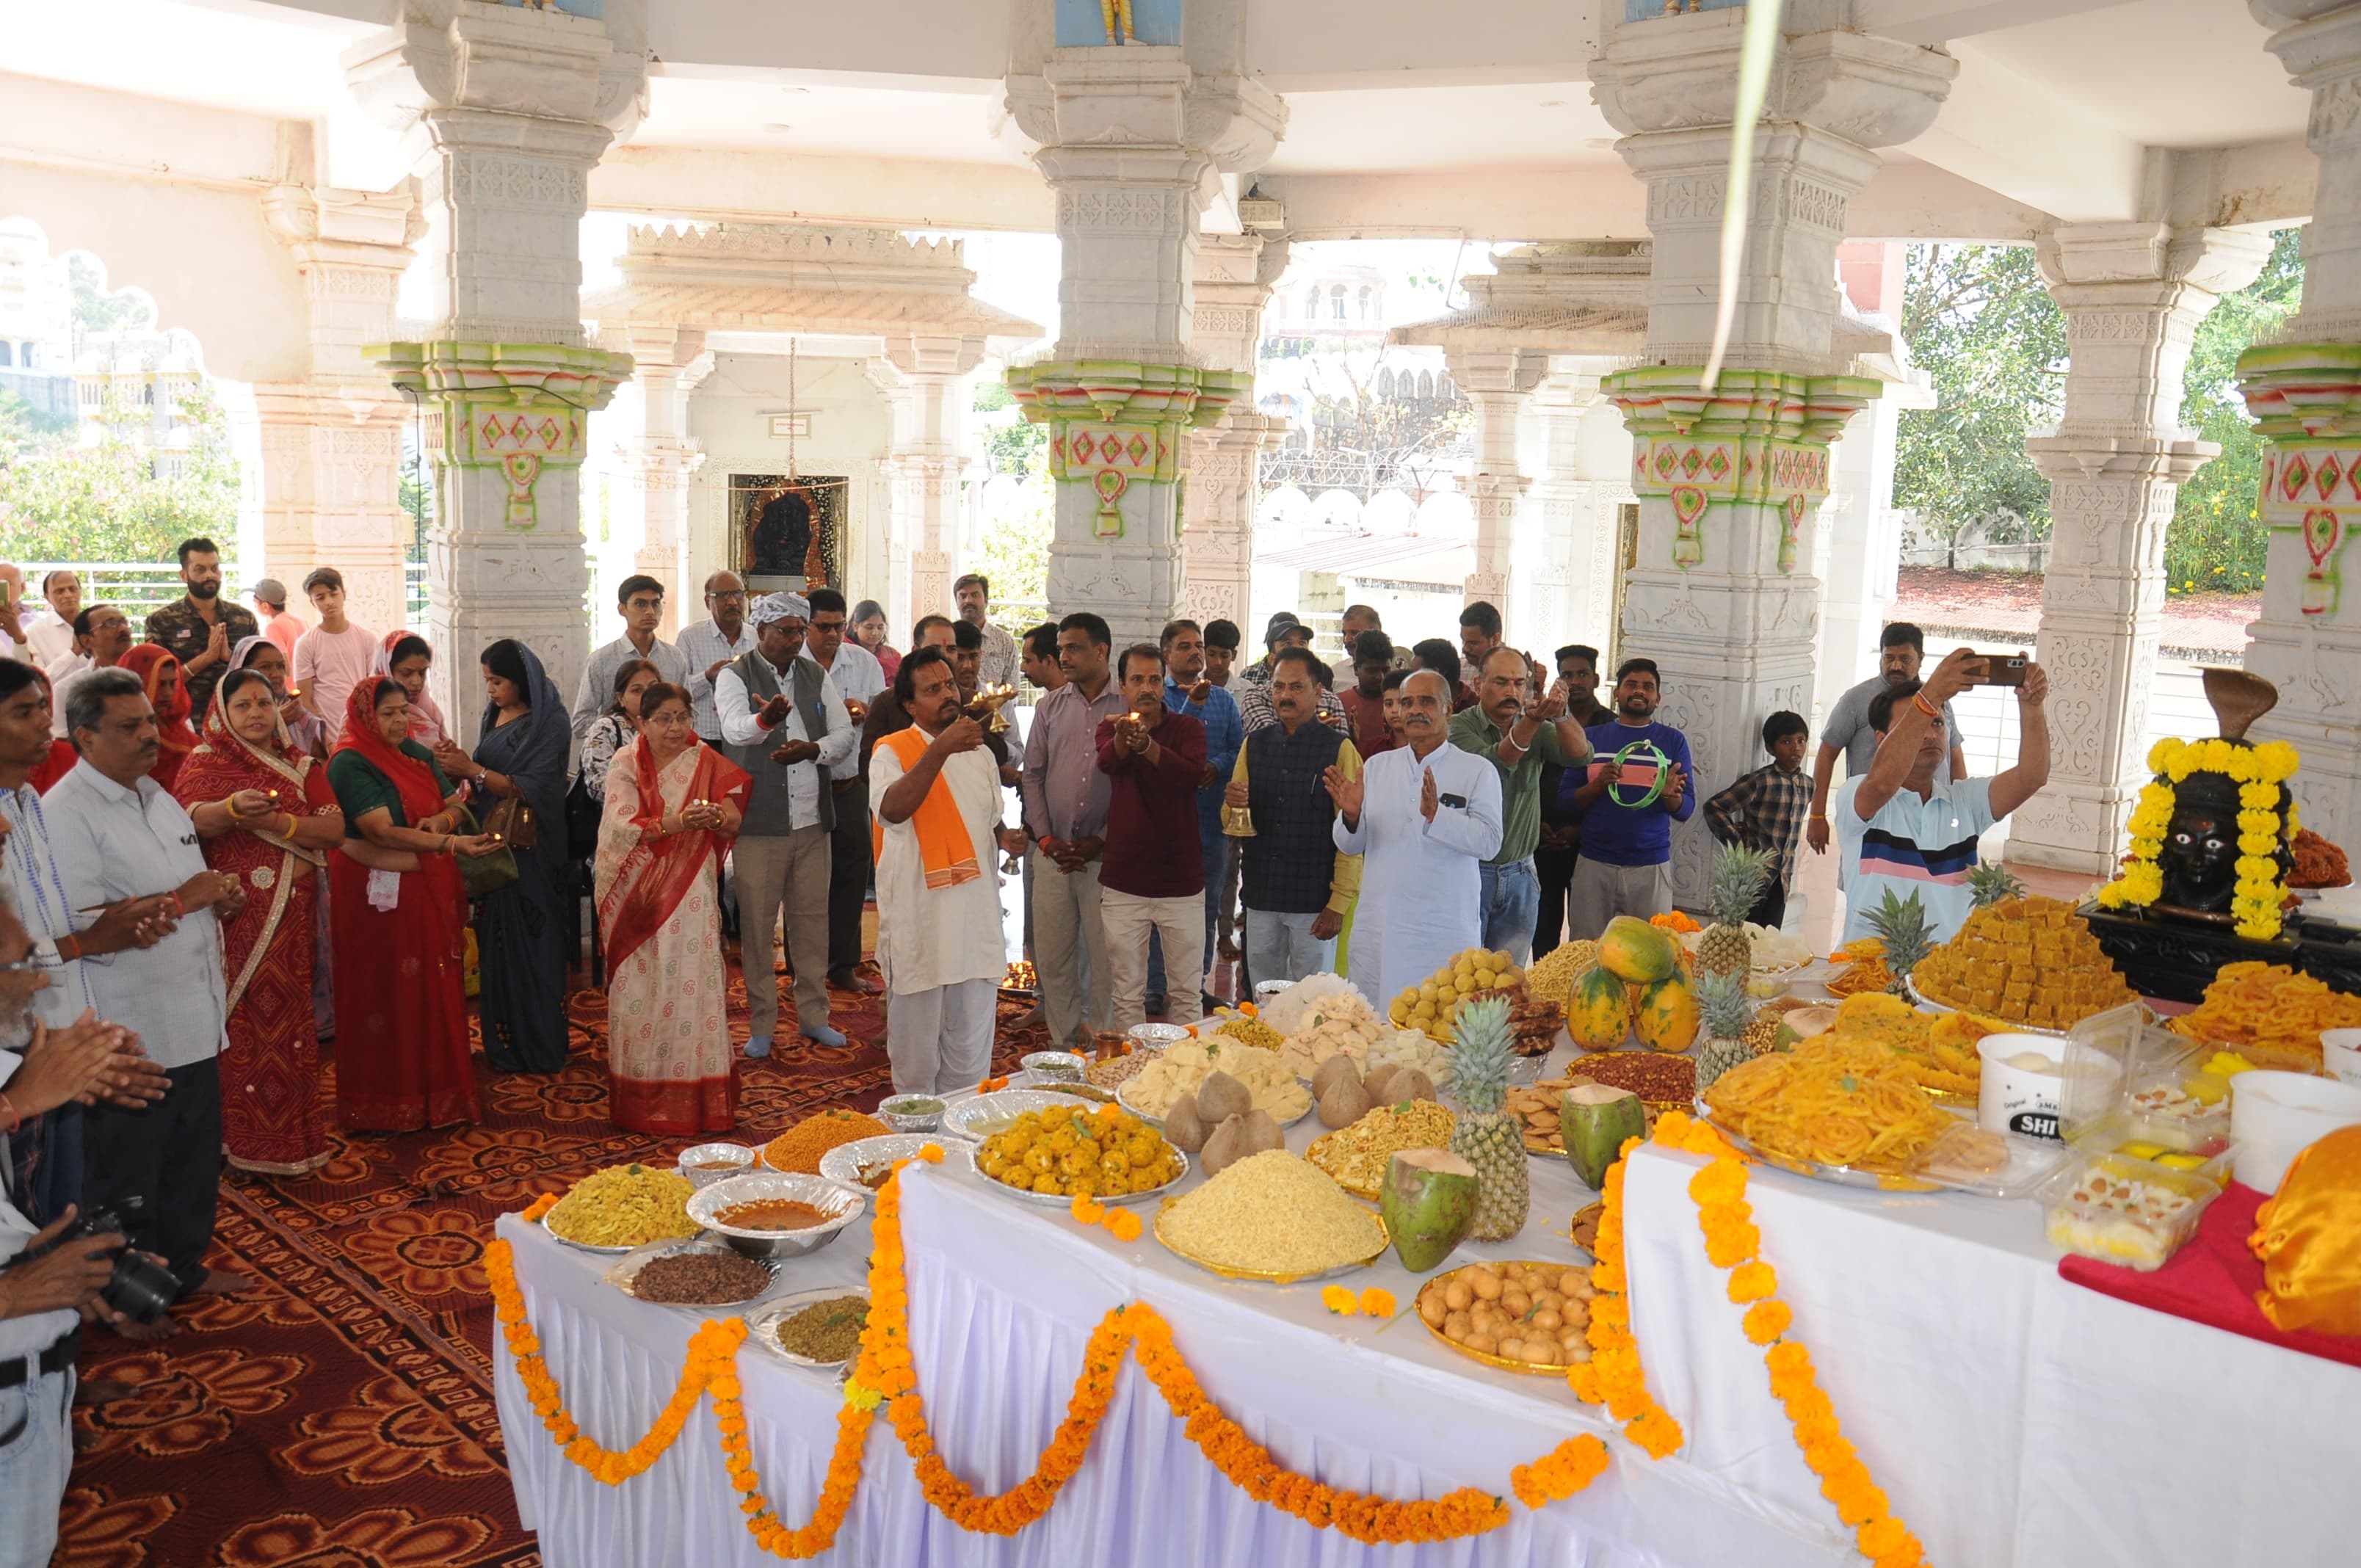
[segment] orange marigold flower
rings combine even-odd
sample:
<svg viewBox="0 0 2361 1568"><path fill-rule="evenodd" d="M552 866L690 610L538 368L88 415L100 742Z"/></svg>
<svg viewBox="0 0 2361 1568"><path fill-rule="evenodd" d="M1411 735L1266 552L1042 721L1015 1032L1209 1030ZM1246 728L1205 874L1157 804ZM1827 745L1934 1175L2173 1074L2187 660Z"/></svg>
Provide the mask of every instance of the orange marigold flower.
<svg viewBox="0 0 2361 1568"><path fill-rule="evenodd" d="M1339 1285L1330 1285L1323 1288L1320 1298L1323 1305L1332 1314L1351 1315L1360 1310L1358 1299L1351 1288Z"/></svg>
<svg viewBox="0 0 2361 1568"><path fill-rule="evenodd" d="M1717 1205L1732 1205L1741 1201L1747 1187L1747 1178L1743 1168L1731 1162L1718 1159L1692 1177L1687 1191L1702 1211Z"/></svg>
<svg viewBox="0 0 2361 1568"><path fill-rule="evenodd" d="M940 1164L945 1157L945 1152L939 1145L931 1142L922 1146L917 1153L917 1157L923 1161L932 1164Z"/></svg>
<svg viewBox="0 0 2361 1568"><path fill-rule="evenodd" d="M1126 1243L1137 1240L1143 1233L1142 1223L1137 1212L1128 1209L1117 1209L1109 1212L1102 1223L1110 1233L1119 1240Z"/></svg>
<svg viewBox="0 0 2361 1568"><path fill-rule="evenodd" d="M1391 1318L1397 1310L1397 1301L1389 1292L1380 1288L1373 1288L1362 1291L1360 1298L1361 1310L1369 1316Z"/></svg>
<svg viewBox="0 0 2361 1568"><path fill-rule="evenodd" d="M1776 1277L1770 1266L1758 1261L1741 1264L1731 1270L1728 1286L1728 1297L1734 1303L1742 1304L1771 1296L1776 1290Z"/></svg>
<svg viewBox="0 0 2361 1568"><path fill-rule="evenodd" d="M1773 1373L1792 1372L1799 1373L1807 1372L1810 1366L1809 1354L1801 1343L1789 1339L1773 1347L1765 1354L1765 1364Z"/></svg>
<svg viewBox="0 0 2361 1568"><path fill-rule="evenodd" d="M1758 1344L1768 1344L1779 1339L1792 1321L1792 1310L1785 1304L1775 1299L1766 1299L1756 1303L1748 1310L1743 1320L1744 1332L1752 1342Z"/></svg>
<svg viewBox="0 0 2361 1568"><path fill-rule="evenodd" d="M1085 1224L1096 1224L1104 1218L1106 1210L1088 1194L1076 1193L1070 1201L1070 1212L1075 1220Z"/></svg>

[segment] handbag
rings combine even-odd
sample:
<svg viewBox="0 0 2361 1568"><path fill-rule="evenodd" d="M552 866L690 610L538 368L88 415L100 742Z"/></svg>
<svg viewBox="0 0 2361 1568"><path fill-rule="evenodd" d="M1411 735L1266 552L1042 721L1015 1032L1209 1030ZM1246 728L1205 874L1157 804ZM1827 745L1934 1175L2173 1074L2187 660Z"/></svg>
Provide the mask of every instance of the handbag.
<svg viewBox="0 0 2361 1568"><path fill-rule="evenodd" d="M481 831L497 836L504 845L511 849L530 850L538 847L539 817L521 795L512 795L497 800L484 816Z"/></svg>
<svg viewBox="0 0 2361 1568"><path fill-rule="evenodd" d="M513 850L504 842L503 847L489 855L481 857L456 856L467 895L471 900L481 898L519 880L520 871ZM489 824L479 828L472 813L463 805L457 808L463 819L467 835L490 831Z"/></svg>
<svg viewBox="0 0 2361 1568"><path fill-rule="evenodd" d="M595 858L603 813L603 804L590 796L582 775L577 773L565 801L567 857L570 861L589 861Z"/></svg>

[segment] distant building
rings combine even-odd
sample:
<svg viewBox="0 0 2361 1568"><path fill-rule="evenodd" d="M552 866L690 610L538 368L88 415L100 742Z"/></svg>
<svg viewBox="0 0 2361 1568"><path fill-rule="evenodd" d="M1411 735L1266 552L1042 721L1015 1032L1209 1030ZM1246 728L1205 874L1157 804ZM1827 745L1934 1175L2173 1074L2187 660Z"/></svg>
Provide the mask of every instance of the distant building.
<svg viewBox="0 0 2361 1568"><path fill-rule="evenodd" d="M65 258L51 254L43 230L27 219L0 219L0 388L54 418L71 418L75 412L71 367L71 286Z"/></svg>
<svg viewBox="0 0 2361 1568"><path fill-rule="evenodd" d="M203 380L196 339L185 331L160 332L144 328L83 335L75 361L76 407L83 444L96 444L113 422L117 436L151 450L156 476L167 478L181 470L200 437L184 415L184 403Z"/></svg>

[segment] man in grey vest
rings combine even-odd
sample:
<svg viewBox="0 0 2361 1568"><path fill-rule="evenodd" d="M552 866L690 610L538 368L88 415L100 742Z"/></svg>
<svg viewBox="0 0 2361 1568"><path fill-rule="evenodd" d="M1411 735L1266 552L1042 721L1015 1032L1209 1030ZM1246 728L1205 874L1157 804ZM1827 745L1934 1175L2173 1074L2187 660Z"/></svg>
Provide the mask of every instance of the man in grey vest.
<svg viewBox="0 0 2361 1568"><path fill-rule="evenodd" d="M827 771L851 752L859 734L827 673L802 653L810 611L807 599L781 592L759 600L750 613L758 644L715 674L712 687L728 753L752 779L734 852L741 936L741 961L751 1013L747 1057L770 1056L779 1012L772 931L782 912L795 984L798 1030L804 1038L824 1046L842 1046L845 1036L830 1027L826 975L829 954L828 910L834 810Z"/></svg>

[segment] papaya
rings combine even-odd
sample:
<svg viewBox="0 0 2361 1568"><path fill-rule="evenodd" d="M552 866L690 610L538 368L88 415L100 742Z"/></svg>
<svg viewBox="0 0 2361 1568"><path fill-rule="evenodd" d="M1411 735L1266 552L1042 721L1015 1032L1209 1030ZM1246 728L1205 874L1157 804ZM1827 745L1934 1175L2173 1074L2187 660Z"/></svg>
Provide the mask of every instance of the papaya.
<svg viewBox="0 0 2361 1568"><path fill-rule="evenodd" d="M1652 982L1642 990L1632 1015L1634 1030L1642 1045L1658 1052L1677 1053L1686 1050L1696 1039L1700 1021L1698 1005L1687 982L1676 975Z"/></svg>
<svg viewBox="0 0 2361 1568"><path fill-rule="evenodd" d="M1575 985L1565 1005L1566 1029L1576 1045L1587 1050L1610 1050L1621 1046L1631 1029L1631 1015L1624 981L1602 966L1593 965Z"/></svg>
<svg viewBox="0 0 2361 1568"><path fill-rule="evenodd" d="M1679 970L1679 948L1671 933L1635 917L1625 916L1612 918L1598 941L1597 961L1624 981L1644 984L1662 981Z"/></svg>

